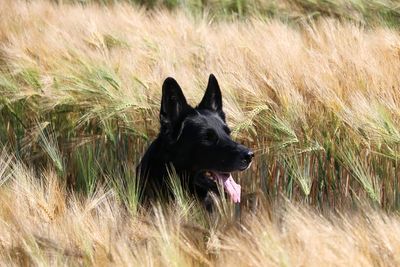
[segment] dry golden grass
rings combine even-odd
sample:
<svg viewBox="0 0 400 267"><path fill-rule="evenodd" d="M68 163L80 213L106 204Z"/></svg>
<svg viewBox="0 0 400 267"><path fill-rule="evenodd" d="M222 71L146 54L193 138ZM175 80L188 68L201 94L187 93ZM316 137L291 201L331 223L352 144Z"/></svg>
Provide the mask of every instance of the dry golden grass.
<svg viewBox="0 0 400 267"><path fill-rule="evenodd" d="M400 220L397 213L388 212L400 208L399 188L400 98L400 33L387 28L364 28L355 24L325 18L302 25L290 26L279 21L251 18L240 21L213 21L209 18L192 18L182 12L144 11L122 3L109 7L69 5L53 5L46 1L22 1L0 0L0 143L7 147L0 160L0 257L2 265L48 265L215 266L320 266L396 266L400 264ZM110 183L115 174L123 180L129 178L145 145L159 131L157 118L162 82L167 76L176 77L191 104L201 99L209 72L216 75L223 89L224 107L235 138L255 149L257 156L253 169L238 175L245 197L240 216L235 215L233 204L220 202L214 215L204 214L197 204L187 199L145 211L138 208L134 193L121 191L122 183ZM117 173L123 164L125 172Z"/></svg>
<svg viewBox="0 0 400 267"><path fill-rule="evenodd" d="M253 191L264 182L269 192L279 193L290 184L287 194L317 202L349 204L348 196L366 197L389 208L395 208L399 205L397 176L400 172L398 165L400 135L399 126L399 103L400 37L397 31L384 28L365 29L355 24L323 19L303 25L290 26L274 20L266 21L259 19L213 23L209 18L193 19L178 11L173 13L162 11L148 12L121 4L108 7L68 5L54 5L41 1L28 2L3 1L0 11L2 18L0 28L1 87L4 106L1 133L2 140L18 148L18 153L28 161L34 158L48 159L64 176L79 177L75 161L84 152L75 150L96 143L102 156L94 159L102 166L117 164L122 160L131 163L143 151L144 141L152 138L158 131L157 113L160 100L160 87L164 77L173 76L180 82L190 102L194 104L201 98L209 72L215 73L223 89L224 107L236 138L253 147L261 158L254 166L252 182L248 182L247 191ZM37 148L38 139L47 144L50 139L40 133L45 128L57 141ZM121 158L115 159L115 150L120 150ZM87 149L95 154L93 146ZM330 188L335 184L335 194Z"/></svg>
<svg viewBox="0 0 400 267"><path fill-rule="evenodd" d="M110 266L329 266L396 266L400 264L400 217L369 209L353 213L331 213L324 216L317 212L287 203L280 206L260 208L256 213L243 213L240 222L227 220L221 217L208 218L210 224L206 228L197 222L199 217L197 208L192 207L188 212L173 206L161 208L156 206L152 211L142 212L135 216L127 212L116 198L115 192L99 187L93 195L83 198L66 190L54 173L48 172L36 177L27 169L11 160L4 153L1 158L1 181L7 183L0 188L0 200L2 204L0 208L0 259L1 265L36 266L77 265Z"/></svg>

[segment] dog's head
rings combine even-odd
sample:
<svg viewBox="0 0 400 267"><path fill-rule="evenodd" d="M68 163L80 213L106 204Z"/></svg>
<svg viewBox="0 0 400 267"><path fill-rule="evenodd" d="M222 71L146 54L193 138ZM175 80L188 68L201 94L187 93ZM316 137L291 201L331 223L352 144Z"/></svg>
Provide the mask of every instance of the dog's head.
<svg viewBox="0 0 400 267"><path fill-rule="evenodd" d="M168 147L171 161L176 167L183 171L202 177L202 179L210 179L222 184L234 202L240 202L240 187L233 179L231 173L237 171L243 171L249 167L253 157L253 153L248 148L233 141L230 136L230 130L225 120L225 114L222 108L222 97L220 88L215 76L211 74L208 83L206 91L203 98L198 106L194 108L188 105L184 95L178 83L172 78L167 78L164 82L162 90L162 97L160 113L160 118L161 128L160 135L169 143Z"/></svg>

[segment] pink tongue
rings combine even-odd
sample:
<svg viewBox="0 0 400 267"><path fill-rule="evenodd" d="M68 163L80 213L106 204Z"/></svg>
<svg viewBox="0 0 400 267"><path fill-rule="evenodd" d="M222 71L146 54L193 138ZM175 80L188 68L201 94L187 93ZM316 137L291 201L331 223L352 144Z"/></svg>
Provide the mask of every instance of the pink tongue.
<svg viewBox="0 0 400 267"><path fill-rule="evenodd" d="M234 203L240 203L241 193L241 186L235 182L231 174L229 174L229 176L226 174L218 174L217 172L217 177L223 184L225 190L229 195L231 199Z"/></svg>

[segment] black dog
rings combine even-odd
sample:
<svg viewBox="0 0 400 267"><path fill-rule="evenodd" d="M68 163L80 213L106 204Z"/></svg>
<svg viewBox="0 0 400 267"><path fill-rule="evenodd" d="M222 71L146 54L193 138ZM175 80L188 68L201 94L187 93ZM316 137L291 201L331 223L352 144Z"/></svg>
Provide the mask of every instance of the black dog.
<svg viewBox="0 0 400 267"><path fill-rule="evenodd" d="M144 184L144 198L154 198L160 194L172 196L168 176L172 165L180 180L181 184L201 200L205 200L210 190L218 194L218 187L216 183L222 184L226 193L230 196L231 200L236 203L240 202L240 186L233 180L231 172L244 170L250 166L254 154L248 148L233 141L230 137L230 131L225 121L225 115L222 109L222 98L220 89L215 76L211 74L204 97L198 106L194 108L188 105L181 89L175 79L169 77L164 82L162 88L162 97L160 113L160 120L161 126L159 135L152 143L143 157L137 169Z"/></svg>

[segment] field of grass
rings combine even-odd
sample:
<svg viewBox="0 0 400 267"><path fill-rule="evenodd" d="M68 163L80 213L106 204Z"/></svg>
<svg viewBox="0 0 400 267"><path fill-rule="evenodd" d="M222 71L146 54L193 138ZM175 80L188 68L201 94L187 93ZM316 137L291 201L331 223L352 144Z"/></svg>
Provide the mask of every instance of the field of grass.
<svg viewBox="0 0 400 267"><path fill-rule="evenodd" d="M214 20L225 19L242 19L248 17L262 17L272 18L294 24L301 23L321 17L330 17L345 21L353 21L367 26L378 25L384 25L398 28L400 25L400 5L398 1L394 0L51 0L53 3L74 4L78 3L84 5L90 4L105 5L110 5L120 3L125 3L150 9L165 8L171 10L178 9L191 15L198 16L206 15L211 16Z"/></svg>
<svg viewBox="0 0 400 267"><path fill-rule="evenodd" d="M312 18L305 12L299 12L297 23L282 19L282 8L274 17L249 12L246 17L221 19L216 14L192 13L179 6L173 10L156 9L148 10L125 2L102 5L69 3L78 1L22 1L0 0L0 200L0 262L5 265L74 265L233 266L269 266L318 265L395 266L400 264L400 220L398 213L400 206L400 75L400 32L379 13L387 12L373 1L360 1L360 6L377 7L374 18L354 9L350 20L347 14L349 7L333 16L328 12ZM135 168L145 148L158 132L158 115L162 81L171 75L180 83L189 102L194 105L202 98L209 73L215 73L223 92L224 108L235 139L252 148L257 154L251 170L235 175L242 187L243 195L241 206L235 206L224 199L216 200L217 210L212 214L205 213L197 203L184 195L176 188L176 201L166 204L155 203L151 210L138 207ZM390 4L390 14L397 14L395 2L381 2ZM321 10L328 1L311 1ZM302 1L287 1L291 11Z"/></svg>

